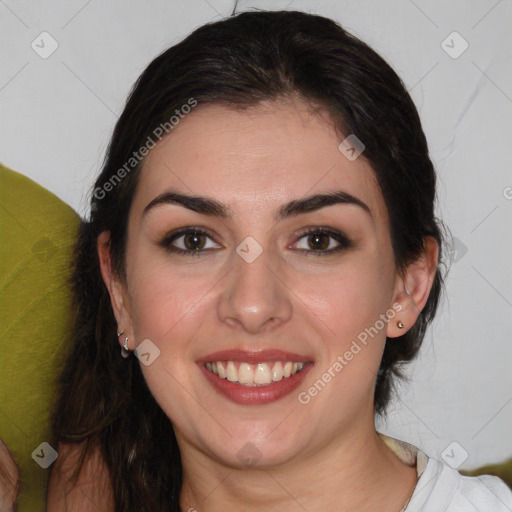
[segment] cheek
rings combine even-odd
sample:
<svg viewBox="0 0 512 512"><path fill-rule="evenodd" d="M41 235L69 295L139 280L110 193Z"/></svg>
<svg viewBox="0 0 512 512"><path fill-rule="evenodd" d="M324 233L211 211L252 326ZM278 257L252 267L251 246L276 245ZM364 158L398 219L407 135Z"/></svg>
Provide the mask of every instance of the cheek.
<svg viewBox="0 0 512 512"><path fill-rule="evenodd" d="M307 307L321 320L322 340L325 356L318 366L318 372L322 381L333 380L333 386L329 385L329 391L322 395L326 408L330 400L340 400L350 408L357 408L373 395L374 379L379 368L385 343L387 323L381 319L389 309L392 296L394 278L392 262L383 258L377 251L362 251L345 262L327 275L318 275L304 283L300 293L301 297L307 297Z"/></svg>
<svg viewBox="0 0 512 512"><path fill-rule="evenodd" d="M132 286L130 296L130 302L132 306L132 319L136 338L148 338L158 340L162 340L171 338L179 341L182 337L172 335L171 331L178 331L180 327L190 322L197 312L202 299L211 287L208 279L200 279L180 276L159 265L155 265L142 271L138 270L132 277Z"/></svg>
<svg viewBox="0 0 512 512"><path fill-rule="evenodd" d="M194 415L199 413L193 408L184 413L183 404L191 402L191 395L195 396L191 376L192 360L191 350L200 325L205 321L206 307L212 308L205 298L212 286L200 279L186 278L170 271L169 267L156 263L150 265L146 259L147 263L143 270L140 266L131 275L130 301L132 305L132 316L134 335L138 343L149 338L160 350L159 356L148 366L141 364L141 369L147 384L154 398L177 427L193 422ZM208 398L203 396L200 401Z"/></svg>
<svg viewBox="0 0 512 512"><path fill-rule="evenodd" d="M389 308L389 302L392 295L394 278L392 268L389 263L376 252L361 251L353 255L338 266L333 266L331 272L327 273L317 274L308 278L301 277L300 284L300 296L311 310L323 321L326 326L341 344L352 338L367 327L374 324L381 314Z"/></svg>

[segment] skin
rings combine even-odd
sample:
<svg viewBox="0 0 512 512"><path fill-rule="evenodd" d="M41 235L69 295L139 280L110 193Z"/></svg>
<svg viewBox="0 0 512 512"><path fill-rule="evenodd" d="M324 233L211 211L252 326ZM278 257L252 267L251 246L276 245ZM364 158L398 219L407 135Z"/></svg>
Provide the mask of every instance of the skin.
<svg viewBox="0 0 512 512"><path fill-rule="evenodd" d="M47 493L47 512L86 512L92 510L96 512L111 512L115 511L112 487L108 470L98 450L94 449L88 456L81 467L80 473L75 480L75 472L80 459L80 445L60 443L58 449L59 456L56 462L52 464Z"/></svg>
<svg viewBox="0 0 512 512"><path fill-rule="evenodd" d="M5 444L0 438L0 510L4 512L9 512L14 511L19 485L19 471L16 463L11 453Z"/></svg>
<svg viewBox="0 0 512 512"><path fill-rule="evenodd" d="M337 148L344 136L336 132L327 114L295 98L238 111L219 105L198 106L147 156L129 216L125 282L113 273L108 246L108 231L99 236L98 249L104 281L109 289L118 326L128 336L130 350L148 338L160 349L160 356L149 366L140 365L153 396L173 422L185 472L181 500L182 510L215 511L230 509L282 511L306 510L371 511L398 512L415 488L416 469L403 464L375 434L373 402L374 384L387 337L399 336L413 325L427 300L437 263L438 248L434 239L428 239L425 254L400 275L395 266L386 207L374 173L363 155L351 162ZM274 348L306 355L315 364L298 390L272 404L247 406L234 403L214 391L195 362L214 351L235 348L254 350ZM298 392L309 389L361 333L395 304L403 308L307 406L298 402ZM276 222L273 214L286 202L312 194L344 190L367 204L370 214L354 204L337 204ZM183 194L207 196L228 205L233 215L228 220L197 213L175 204L159 205L144 215L143 210L155 197L171 188ZM171 231L188 226L207 228L213 237L204 239L207 249L197 257L167 252L159 243ZM348 248L323 256L303 231L310 226L326 227L343 232L352 243ZM264 250L254 262L248 264L235 251L245 237L252 236ZM236 454L249 441L262 455L255 467L247 468ZM338 246L337 240L329 238L329 248ZM183 249L183 237L173 243ZM398 330L397 319L406 325Z"/></svg>

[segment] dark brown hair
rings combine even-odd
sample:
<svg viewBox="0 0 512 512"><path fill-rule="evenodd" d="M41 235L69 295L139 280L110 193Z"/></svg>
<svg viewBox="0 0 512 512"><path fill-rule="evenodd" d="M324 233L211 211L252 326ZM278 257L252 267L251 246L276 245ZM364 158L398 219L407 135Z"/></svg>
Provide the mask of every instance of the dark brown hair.
<svg viewBox="0 0 512 512"><path fill-rule="evenodd" d="M122 359L116 333L116 323L111 307L109 295L101 277L96 247L98 235L105 230L111 232L110 247L116 271L123 280L128 215L136 188L141 164L136 165L111 187L107 185L154 132L192 98L200 105L215 102L238 108L255 105L264 100L278 100L294 95L323 107L328 111L341 133L354 134L365 144L364 156L372 165L388 209L396 268L402 271L425 251L424 236L433 236L442 248L441 225L434 214L436 178L417 111L402 81L386 62L367 45L327 18L293 11L243 13L200 27L180 43L168 49L152 61L135 84L115 128L101 173L96 181L91 203L90 219L82 223L76 247L73 281L75 318L71 352L62 375L60 391L53 421L55 442L82 443L85 451L99 447L111 475L117 511L178 511L182 477L180 455L171 423L147 389L137 358ZM387 342L377 378L375 392L375 413L383 415L391 397L395 377L404 377L400 366L417 356L427 326L436 312L443 282L441 271L437 269L429 298L414 326L402 336Z"/></svg>

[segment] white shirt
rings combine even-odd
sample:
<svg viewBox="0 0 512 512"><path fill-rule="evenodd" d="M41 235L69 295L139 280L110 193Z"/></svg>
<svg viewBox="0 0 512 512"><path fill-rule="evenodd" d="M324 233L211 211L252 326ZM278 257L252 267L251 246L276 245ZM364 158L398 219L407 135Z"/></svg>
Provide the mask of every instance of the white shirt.
<svg viewBox="0 0 512 512"><path fill-rule="evenodd" d="M413 445L379 433L379 436L394 453L405 463L417 467L418 479L412 495L406 505L400 512L512 512L512 490L498 477L489 475L475 476L466 476L444 463L429 457Z"/></svg>

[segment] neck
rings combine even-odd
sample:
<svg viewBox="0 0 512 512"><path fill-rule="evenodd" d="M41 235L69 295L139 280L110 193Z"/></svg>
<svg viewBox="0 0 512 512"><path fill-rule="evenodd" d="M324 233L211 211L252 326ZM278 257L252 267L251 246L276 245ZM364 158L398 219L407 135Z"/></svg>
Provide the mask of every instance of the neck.
<svg viewBox="0 0 512 512"><path fill-rule="evenodd" d="M239 469L225 465L188 446L181 446L184 478L180 500L182 511L217 512L240 509L249 512L265 510L269 512L307 510L311 512L330 510L342 512L368 512L378 510L382 512L399 512L412 494L417 478L416 468L404 465L397 457L376 435L373 417L363 430L360 423L355 433L348 432L304 457L298 456L277 467Z"/></svg>

